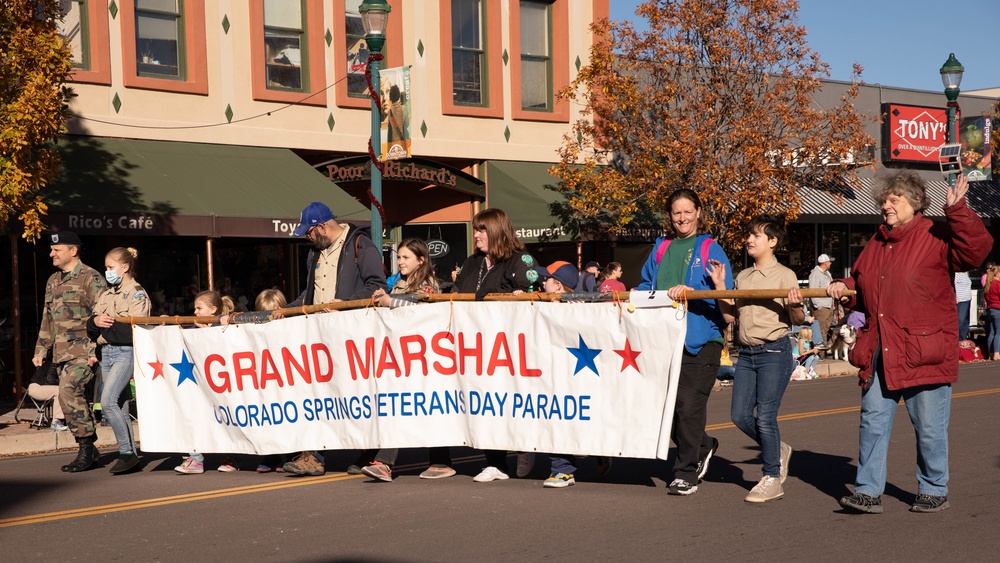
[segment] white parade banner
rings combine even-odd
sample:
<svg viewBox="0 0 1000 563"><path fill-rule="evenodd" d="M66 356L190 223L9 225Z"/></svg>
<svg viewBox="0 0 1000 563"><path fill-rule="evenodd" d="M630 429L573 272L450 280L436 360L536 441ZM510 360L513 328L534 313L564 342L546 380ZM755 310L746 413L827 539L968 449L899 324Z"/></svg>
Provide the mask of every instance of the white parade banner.
<svg viewBox="0 0 1000 563"><path fill-rule="evenodd" d="M456 302L326 313L253 324L193 329L176 326L134 327L135 373L141 443L143 451L266 454L301 451L395 447L464 446L487 449L666 459L686 324L682 311L672 308L623 310L611 303Z"/></svg>

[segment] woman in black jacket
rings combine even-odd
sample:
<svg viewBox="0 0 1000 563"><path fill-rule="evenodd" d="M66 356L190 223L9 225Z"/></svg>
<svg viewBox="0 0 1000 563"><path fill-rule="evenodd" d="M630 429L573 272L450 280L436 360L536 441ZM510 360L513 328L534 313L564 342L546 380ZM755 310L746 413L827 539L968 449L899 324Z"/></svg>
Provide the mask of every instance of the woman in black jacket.
<svg viewBox="0 0 1000 563"><path fill-rule="evenodd" d="M480 212L473 218L474 239L476 250L464 263L455 281L455 291L462 293L475 293L478 301L490 293L519 293L532 291L538 276L535 267L535 261L517 237L507 214L502 209L492 208ZM477 482L487 482L499 479L507 479L506 451L486 450L487 466L473 479ZM432 464L450 460L446 448L432 448L431 453ZM529 454L521 454L525 459L519 459L519 475L530 471Z"/></svg>

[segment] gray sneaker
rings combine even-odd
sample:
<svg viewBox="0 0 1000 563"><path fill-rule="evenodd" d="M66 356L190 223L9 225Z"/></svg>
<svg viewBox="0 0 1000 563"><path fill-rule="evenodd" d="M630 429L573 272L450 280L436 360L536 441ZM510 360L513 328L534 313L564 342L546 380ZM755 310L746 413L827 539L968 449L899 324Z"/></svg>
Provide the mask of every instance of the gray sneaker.
<svg viewBox="0 0 1000 563"><path fill-rule="evenodd" d="M783 489L780 482L780 478L768 476L764 476L745 498L745 502L758 503L763 503L768 501L781 499L783 496Z"/></svg>
<svg viewBox="0 0 1000 563"><path fill-rule="evenodd" d="M779 471L780 477L780 483L783 485L787 478L788 474L790 457L791 457L793 451L788 443L780 442L780 467Z"/></svg>
<svg viewBox="0 0 1000 563"><path fill-rule="evenodd" d="M939 512L951 508L946 496L935 496L923 494L918 494L914 502L910 508L910 512L927 513Z"/></svg>
<svg viewBox="0 0 1000 563"><path fill-rule="evenodd" d="M51 431L56 432L68 431L68 426L60 419L53 419L50 424Z"/></svg>
<svg viewBox="0 0 1000 563"><path fill-rule="evenodd" d="M852 495L843 497L839 500L839 504L846 509L858 512L873 514L880 514L884 511L880 501L880 497L874 497L861 493L855 493Z"/></svg>

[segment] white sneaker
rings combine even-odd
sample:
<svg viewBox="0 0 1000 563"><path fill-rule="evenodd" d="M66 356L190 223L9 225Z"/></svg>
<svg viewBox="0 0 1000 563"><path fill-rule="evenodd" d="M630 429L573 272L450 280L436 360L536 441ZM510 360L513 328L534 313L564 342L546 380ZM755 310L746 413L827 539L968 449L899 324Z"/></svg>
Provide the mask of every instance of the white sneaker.
<svg viewBox="0 0 1000 563"><path fill-rule="evenodd" d="M517 461L516 474L518 478L523 478L529 475L533 468L535 461L535 453L519 453L517 456Z"/></svg>
<svg viewBox="0 0 1000 563"><path fill-rule="evenodd" d="M783 496L783 489L780 482L780 478L768 476L764 476L745 498L745 502L758 503L762 503L773 500L781 499Z"/></svg>
<svg viewBox="0 0 1000 563"><path fill-rule="evenodd" d="M490 482L496 480L505 480L510 477L504 472L493 466L488 466L472 479L475 482Z"/></svg>
<svg viewBox="0 0 1000 563"><path fill-rule="evenodd" d="M791 446L784 442L780 442L780 466L779 470L780 478L780 483L783 484L787 478L788 474L790 458L792 454L792 450Z"/></svg>
<svg viewBox="0 0 1000 563"><path fill-rule="evenodd" d="M68 426L60 419L53 419L50 424L50 429L54 432L68 431Z"/></svg>

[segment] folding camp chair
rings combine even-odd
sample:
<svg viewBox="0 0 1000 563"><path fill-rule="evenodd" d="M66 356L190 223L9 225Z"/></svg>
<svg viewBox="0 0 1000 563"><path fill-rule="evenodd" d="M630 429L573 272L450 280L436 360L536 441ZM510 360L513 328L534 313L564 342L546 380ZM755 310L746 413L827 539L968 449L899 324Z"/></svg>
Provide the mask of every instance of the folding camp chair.
<svg viewBox="0 0 1000 563"><path fill-rule="evenodd" d="M28 427L39 429L51 427L53 403L58 397L55 397L42 401L37 400L26 391L22 394L22 398L17 407L14 414L15 422L20 422L27 419L19 419L19 412L25 407L25 403L30 400L36 412Z"/></svg>

